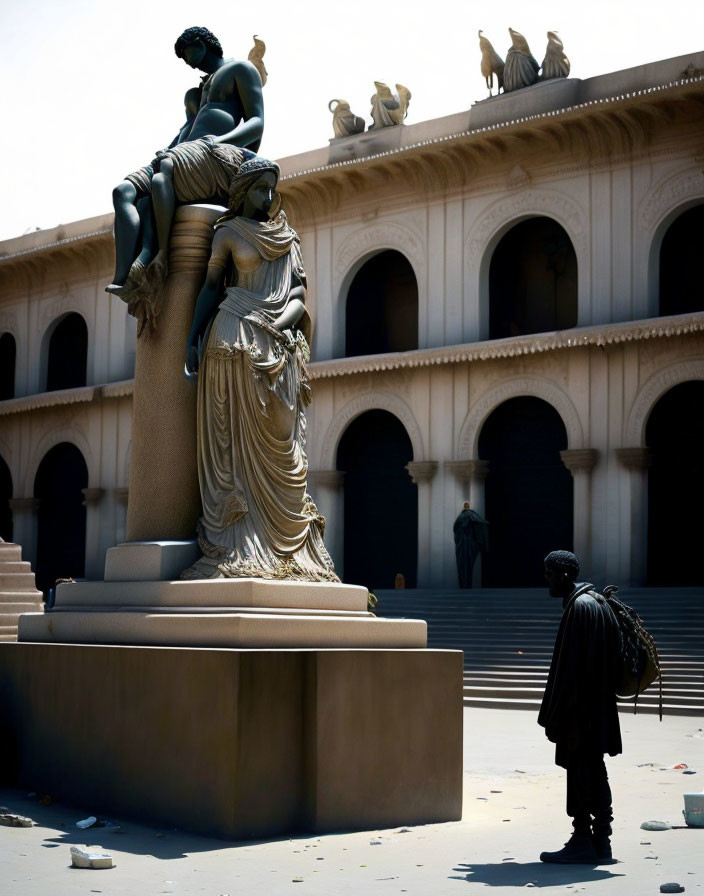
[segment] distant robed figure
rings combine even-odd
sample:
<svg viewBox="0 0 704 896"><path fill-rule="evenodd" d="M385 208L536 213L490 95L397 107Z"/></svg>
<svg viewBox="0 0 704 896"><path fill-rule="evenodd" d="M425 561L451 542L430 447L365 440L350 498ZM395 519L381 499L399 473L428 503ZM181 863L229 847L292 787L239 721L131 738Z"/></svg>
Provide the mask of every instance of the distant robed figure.
<svg viewBox="0 0 704 896"><path fill-rule="evenodd" d="M480 552L483 554L488 552L488 523L481 515L470 509L470 504L467 500L454 523L453 529L458 576L460 588L471 588L473 568L477 557Z"/></svg>

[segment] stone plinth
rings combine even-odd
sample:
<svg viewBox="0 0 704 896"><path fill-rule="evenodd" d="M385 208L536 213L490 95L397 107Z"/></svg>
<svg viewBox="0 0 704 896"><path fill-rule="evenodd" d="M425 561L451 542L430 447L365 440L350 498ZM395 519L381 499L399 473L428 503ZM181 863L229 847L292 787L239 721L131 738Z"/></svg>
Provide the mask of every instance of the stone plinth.
<svg viewBox="0 0 704 896"><path fill-rule="evenodd" d="M140 337L137 346L126 536L128 541L193 538L200 510L200 501L196 461L196 389L184 376L186 344L192 321L195 300L203 282L210 252L214 223L225 210L218 206L188 205L177 208L170 244L169 274L164 287L165 293L155 332Z"/></svg>
<svg viewBox="0 0 704 896"><path fill-rule="evenodd" d="M26 613L20 618L18 640L26 642L79 643L208 647L250 647L265 648L331 647L424 648L427 642L427 624L420 620L390 620L377 618L367 611L367 591L362 587L330 583L312 583L247 579L217 579L167 582L88 582L58 586L54 608L44 613Z"/></svg>
<svg viewBox="0 0 704 896"><path fill-rule="evenodd" d="M69 804L89 805L106 814L126 814L208 835L234 839L272 836L295 831L321 832L459 820L462 806L462 653L457 651L397 650L312 651L220 650L44 644L0 644L0 717L7 726L0 738L0 772L6 784L48 793Z"/></svg>

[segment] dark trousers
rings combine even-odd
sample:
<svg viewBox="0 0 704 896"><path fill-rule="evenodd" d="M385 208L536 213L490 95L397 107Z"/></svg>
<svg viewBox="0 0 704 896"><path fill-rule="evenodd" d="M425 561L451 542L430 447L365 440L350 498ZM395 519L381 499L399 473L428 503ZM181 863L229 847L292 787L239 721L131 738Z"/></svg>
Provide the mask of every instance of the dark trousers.
<svg viewBox="0 0 704 896"><path fill-rule="evenodd" d="M596 836L610 836L613 818L612 809L612 797L603 754L579 751L571 755L566 766L567 774L567 814L573 818L573 826L576 832L585 833L592 829Z"/></svg>

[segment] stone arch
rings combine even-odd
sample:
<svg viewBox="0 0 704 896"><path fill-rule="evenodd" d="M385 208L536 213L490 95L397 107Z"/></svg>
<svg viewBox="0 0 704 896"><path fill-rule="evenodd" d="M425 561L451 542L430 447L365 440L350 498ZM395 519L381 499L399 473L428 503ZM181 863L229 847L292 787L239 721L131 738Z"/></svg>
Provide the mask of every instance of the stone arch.
<svg viewBox="0 0 704 896"><path fill-rule="evenodd" d="M484 394L471 408L462 426L458 444L458 458L463 460L477 458L479 434L484 422L494 409L510 398L529 396L541 398L553 407L561 417L567 431L568 449L584 447L583 429L577 410L568 395L561 389L545 379L534 377L526 377L507 381L494 387Z"/></svg>
<svg viewBox="0 0 704 896"><path fill-rule="evenodd" d="M63 312L51 320L42 333L40 345L40 358L39 387L43 392L47 387L47 379L49 371L49 357L52 338L58 327L72 315L76 315L81 318L86 331L85 366L85 377L86 385L90 381L89 370L89 360L91 344L91 333L85 313L81 310L70 309Z"/></svg>
<svg viewBox="0 0 704 896"><path fill-rule="evenodd" d="M81 428L75 425L71 425L49 430L37 442L32 453L31 458L24 477L24 489L23 494L28 495L32 494L36 475L42 460L51 449L60 443L67 442L75 446L81 453L88 469L88 487L96 487L99 483L99 470L89 439Z"/></svg>
<svg viewBox="0 0 704 896"><path fill-rule="evenodd" d="M625 428L624 439L624 447L643 447L645 443L645 431L647 420L651 411L659 399L674 386L687 381L704 380L704 358L696 360L689 360L672 365L650 377L639 391L632 405Z"/></svg>
<svg viewBox="0 0 704 896"><path fill-rule="evenodd" d="M0 330L0 401L15 398L16 378L17 342L13 332Z"/></svg>
<svg viewBox="0 0 704 896"><path fill-rule="evenodd" d="M647 316L657 317L659 304L660 253L664 236L672 223L684 212L693 207L704 202L704 171L698 166L666 175L652 189L641 204L638 217L639 233L635 271L641 272L641 277L646 276L648 281L637 283L637 289L647 297Z"/></svg>
<svg viewBox="0 0 704 896"><path fill-rule="evenodd" d="M370 410L385 410L397 417L404 426L413 446L413 460L424 459L424 450L421 430L409 406L399 397L391 393L377 391L362 395L348 402L333 419L326 432L322 445L320 459L321 469L335 469L337 450L341 437L353 419Z"/></svg>
<svg viewBox="0 0 704 896"><path fill-rule="evenodd" d="M410 264L417 281L419 324L427 303L427 251L424 241L408 227L394 222L384 222L359 229L345 238L335 253L334 260L332 293L333 297L333 330L336 342L333 348L333 357L344 356L345 334L345 305L348 291L355 276L364 264L374 256L386 250L395 250L402 254Z"/></svg>
<svg viewBox="0 0 704 896"><path fill-rule="evenodd" d="M466 238L464 246L464 275L465 289L475 292L478 298L479 318L479 339L489 338L489 271L492 255L502 237L514 226L524 220L534 217L545 217L553 219L564 228L573 246L577 259L578 281L578 312L580 325L588 319L585 311L590 295L590 276L588 226L587 216L583 207L569 196L552 190L528 189L517 195L502 198L489 205L478 217Z"/></svg>

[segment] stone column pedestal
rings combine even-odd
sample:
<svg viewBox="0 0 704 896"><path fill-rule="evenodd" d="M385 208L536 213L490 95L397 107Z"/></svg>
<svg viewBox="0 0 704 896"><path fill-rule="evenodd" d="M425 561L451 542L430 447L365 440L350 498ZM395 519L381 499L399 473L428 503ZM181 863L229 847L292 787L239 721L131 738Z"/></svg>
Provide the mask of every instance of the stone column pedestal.
<svg viewBox="0 0 704 896"><path fill-rule="evenodd" d="M598 450L585 448L583 449L570 449L561 451L560 456L564 465L570 472L573 478L573 535L574 551L580 559L581 567L586 570L592 568L591 543L591 473L598 459Z"/></svg>
<svg viewBox="0 0 704 896"><path fill-rule="evenodd" d="M22 545L23 560L31 562L32 569L36 569L37 531L37 512L40 504L39 499L31 497L9 499L9 506L13 515L13 535L14 543Z"/></svg>
<svg viewBox="0 0 704 896"><path fill-rule="evenodd" d="M648 493L648 469L652 462L652 452L646 447L623 447L615 450L615 454L623 467L630 472L630 540L631 548L628 580L631 585L643 585L647 578L647 549L648 515L647 497Z"/></svg>
<svg viewBox="0 0 704 896"><path fill-rule="evenodd" d="M140 337L137 347L133 409L132 442L126 534L127 541L150 540L178 540L194 537L200 509L200 500L196 461L196 387L184 377L186 344L197 296L204 279L211 247L214 223L226 210L213 205L187 205L177 208L171 238L168 277L166 281L164 301L155 332Z"/></svg>
<svg viewBox="0 0 704 896"><path fill-rule="evenodd" d="M431 564L431 501L432 481L437 472L439 466L437 461L427 460L425 461L412 461L407 464L406 468L414 484L418 485L418 546L417 569L417 588L430 587L432 583Z"/></svg>

